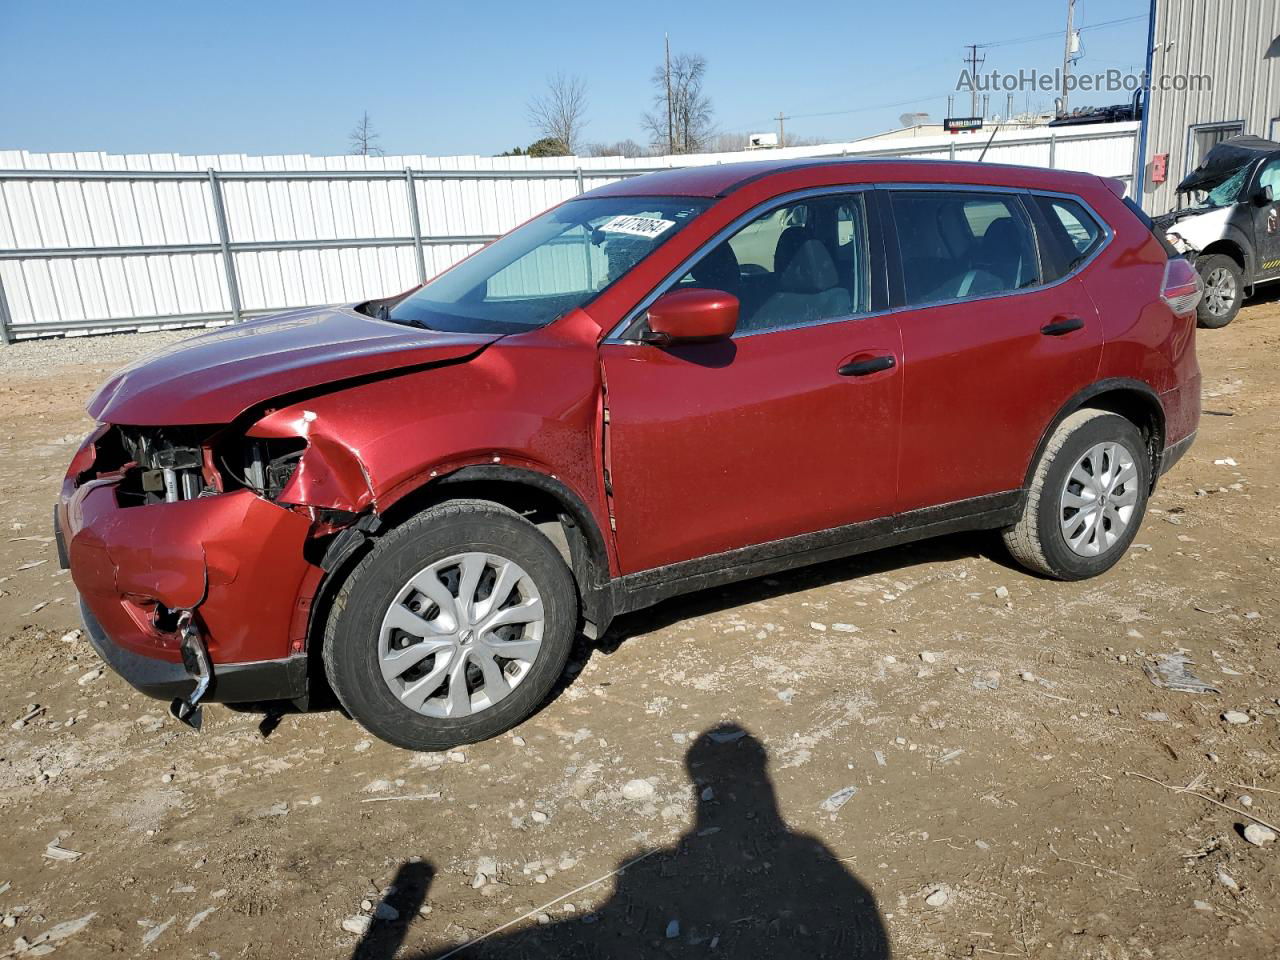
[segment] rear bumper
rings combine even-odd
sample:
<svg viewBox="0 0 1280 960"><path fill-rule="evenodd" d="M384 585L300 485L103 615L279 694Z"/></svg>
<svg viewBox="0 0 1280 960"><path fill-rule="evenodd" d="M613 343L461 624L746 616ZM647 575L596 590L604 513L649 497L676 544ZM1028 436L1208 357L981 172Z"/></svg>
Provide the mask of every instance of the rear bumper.
<svg viewBox="0 0 1280 960"><path fill-rule="evenodd" d="M305 653L276 660L214 665L212 683L201 702L237 703L302 698L307 693L308 658ZM106 664L141 693L163 700L188 697L198 682L181 663L144 656L121 647L111 639L82 599L80 605L83 622L91 644Z"/></svg>
<svg viewBox="0 0 1280 960"><path fill-rule="evenodd" d="M1186 453L1196 439L1197 434L1194 430L1191 434L1165 448L1161 456L1159 472L1161 476L1168 472Z"/></svg>
<svg viewBox="0 0 1280 960"><path fill-rule="evenodd" d="M1165 435L1167 443L1160 457L1158 475L1163 476L1183 457L1195 440L1201 416L1201 377L1197 371L1176 387L1161 394L1159 398L1165 417Z"/></svg>

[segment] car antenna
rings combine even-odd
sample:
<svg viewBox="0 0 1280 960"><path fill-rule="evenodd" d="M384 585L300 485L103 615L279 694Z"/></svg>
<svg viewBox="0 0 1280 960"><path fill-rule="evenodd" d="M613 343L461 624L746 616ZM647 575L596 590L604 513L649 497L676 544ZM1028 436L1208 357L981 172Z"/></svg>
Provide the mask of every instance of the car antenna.
<svg viewBox="0 0 1280 960"><path fill-rule="evenodd" d="M1001 127L1001 123L997 123L991 135L983 149L979 157L977 162L983 162L987 151L991 145L996 135L999 131Z"/></svg>

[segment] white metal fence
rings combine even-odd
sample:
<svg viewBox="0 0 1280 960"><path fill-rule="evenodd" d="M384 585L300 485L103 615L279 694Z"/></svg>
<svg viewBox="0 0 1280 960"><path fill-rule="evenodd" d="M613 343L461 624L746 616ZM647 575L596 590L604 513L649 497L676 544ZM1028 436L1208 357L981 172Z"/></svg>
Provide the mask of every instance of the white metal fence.
<svg viewBox="0 0 1280 960"><path fill-rule="evenodd" d="M986 147L985 161L1079 170L1133 182L1138 123L1001 132L987 149L988 134L835 144L778 151L649 158L495 158L113 155L97 153L52 154L0 151L0 341L57 334L221 323L288 308L363 300L404 290L440 272L497 235L563 200L612 180L676 166L784 156L906 156L976 160Z"/></svg>

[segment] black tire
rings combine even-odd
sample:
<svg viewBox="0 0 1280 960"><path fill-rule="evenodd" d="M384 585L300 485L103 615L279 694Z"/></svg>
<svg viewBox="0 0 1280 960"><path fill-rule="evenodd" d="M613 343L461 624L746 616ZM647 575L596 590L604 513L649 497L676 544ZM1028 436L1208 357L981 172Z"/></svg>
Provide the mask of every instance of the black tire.
<svg viewBox="0 0 1280 960"><path fill-rule="evenodd" d="M1236 317L1244 300L1244 279L1242 269L1234 259L1225 255L1216 254L1198 258L1195 265L1207 290L1197 309L1197 319L1199 326L1214 329L1224 327ZM1234 290L1234 297L1223 308L1217 305L1218 301L1210 301L1210 277L1228 281Z"/></svg>
<svg viewBox="0 0 1280 960"><path fill-rule="evenodd" d="M1143 519L1151 486L1152 465L1147 445L1137 427L1125 417L1099 410L1085 409L1069 415L1053 433L1034 471L1019 521L1002 532L1005 544L1015 559L1031 571L1059 580L1079 580L1099 575L1112 567L1125 553L1135 537ZM1069 516L1063 501L1069 475L1081 458L1098 443L1118 443L1129 453L1136 468L1136 502L1127 524L1115 542L1096 556L1083 556L1072 549L1062 529L1062 517Z"/></svg>
<svg viewBox="0 0 1280 960"><path fill-rule="evenodd" d="M539 707L561 675L576 634L578 618L577 594L572 576L554 545L532 523L505 507L488 501L458 500L431 507L381 537L340 586L327 621L322 654L328 680L344 709L372 734L392 744L412 750L436 751L491 738L523 721ZM543 604L542 644L523 679L501 700L470 715L453 718L427 716L401 702L382 678L378 648L382 619L404 585L433 563L466 552L490 553L514 561L531 577Z"/></svg>

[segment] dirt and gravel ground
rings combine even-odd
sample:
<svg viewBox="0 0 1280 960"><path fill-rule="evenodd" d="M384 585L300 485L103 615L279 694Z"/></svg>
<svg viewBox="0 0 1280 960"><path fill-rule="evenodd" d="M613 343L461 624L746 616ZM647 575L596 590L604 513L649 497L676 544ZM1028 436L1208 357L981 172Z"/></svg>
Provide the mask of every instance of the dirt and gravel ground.
<svg viewBox="0 0 1280 960"><path fill-rule="evenodd" d="M620 622L548 706L512 734L447 755L413 755L376 742L338 712L272 717L208 707L203 733L188 731L100 666L78 628L72 585L49 544L49 509L74 444L89 426L81 405L108 370L180 334L25 344L0 353L0 955L342 958L439 955L501 927L466 955L593 957L644 955L1127 958L1275 957L1280 946L1280 841L1261 848L1244 839L1245 812L1280 825L1280 605L1275 597L1280 560L1280 302L1252 303L1229 328L1200 335L1206 411L1198 444L1162 485L1132 553L1105 578L1078 584L1047 583L1012 567L993 536L957 536L687 598ZM1180 651L1219 696L1159 690L1143 670L1157 654Z"/></svg>

